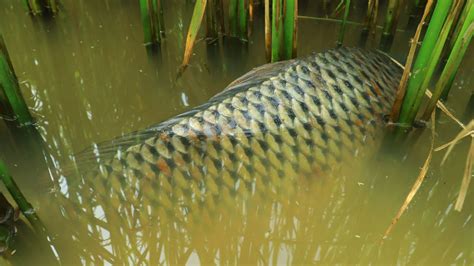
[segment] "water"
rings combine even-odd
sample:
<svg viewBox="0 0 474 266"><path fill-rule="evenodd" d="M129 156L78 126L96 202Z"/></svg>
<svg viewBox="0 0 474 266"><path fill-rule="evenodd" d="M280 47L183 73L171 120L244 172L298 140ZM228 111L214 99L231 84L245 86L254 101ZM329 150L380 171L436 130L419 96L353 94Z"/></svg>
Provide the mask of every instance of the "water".
<svg viewBox="0 0 474 266"><path fill-rule="evenodd" d="M227 39L222 47L217 44L208 45L202 40L197 43L191 64L180 79L176 75L181 59L186 31L193 5L190 1L165 1L166 42L158 54L148 54L142 43L142 30L137 2L130 1L81 1L63 0L64 11L55 20L43 21L33 19L25 13L20 1L1 1L0 6L0 30L4 35L17 74L22 82L22 90L49 146L48 162L57 162L50 175L45 174L43 155L17 148L12 143L7 128L0 122L0 157L8 162L14 176L56 238L64 261L78 263L73 256L78 253L84 255L86 261L98 256L98 242L107 250L114 245L135 252L128 262L144 261L174 263L251 263L270 264L297 263L472 264L474 259L472 188L468 193L462 213L456 212L453 207L461 182L468 142L458 145L445 165L440 166L441 152L436 152L426 180L414 200L389 237L381 244L382 235L401 205L428 153L429 130L424 133L412 148L401 154L384 153L371 160L357 162L334 176L321 178L295 192L280 196L278 200L255 198L216 207L216 214L201 213L192 219L166 221L166 214L146 227L136 227L136 234L143 233L140 239L128 245L115 241L73 243L67 240L71 225L57 219L55 209L58 201L50 200L56 190L66 191L74 181L60 176L58 168L66 166L70 156L91 145L157 123L206 101L234 79L255 67L265 63L261 11L257 13L252 37L247 44ZM301 19L298 52L300 56L334 47L339 26L332 22ZM462 117L472 91L474 52L471 46L464 60L447 106L457 116ZM450 119L441 114L437 124L436 147L448 141L460 130ZM413 33L399 30L391 54L402 61L408 49L408 40ZM27 250L19 248L13 258L30 262L38 260L34 246ZM325 16L319 3L310 2L299 13L306 16ZM360 27L348 25L345 45L357 45ZM350 20L363 21L364 1L355 1ZM154 242L157 248L148 254L146 247ZM404 17L399 23L401 30L407 21ZM111 228L123 221L110 221ZM91 222L84 216L79 223Z"/></svg>

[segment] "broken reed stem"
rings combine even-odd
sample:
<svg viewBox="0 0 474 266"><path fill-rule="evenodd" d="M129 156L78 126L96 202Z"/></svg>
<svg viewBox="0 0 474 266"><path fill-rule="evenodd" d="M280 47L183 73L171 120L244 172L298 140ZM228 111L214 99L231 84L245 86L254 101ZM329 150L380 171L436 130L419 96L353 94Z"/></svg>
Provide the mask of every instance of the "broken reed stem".
<svg viewBox="0 0 474 266"><path fill-rule="evenodd" d="M10 107L4 110L10 110L14 113L6 115L15 118L17 126L20 127L31 125L34 123L34 120L30 113L27 105L21 93L19 83L12 64L2 35L0 35L0 88L2 89L2 93L8 102L1 104Z"/></svg>
<svg viewBox="0 0 474 266"><path fill-rule="evenodd" d="M341 47L343 43L346 27L348 15L349 15L350 5L350 0L345 0L345 7L344 16L341 24L341 28L340 28L338 40L336 45L338 46L336 47Z"/></svg>
<svg viewBox="0 0 474 266"><path fill-rule="evenodd" d="M407 58L404 70L399 86L397 90L396 98L391 110L390 119L393 123L394 122L398 121L400 111L403 101L407 87L407 83L410 76L410 70L411 70L414 57L423 26L429 13L430 13L433 2L433 0L428 0L421 20L418 26L414 36L411 40L411 44L409 52Z"/></svg>
<svg viewBox="0 0 474 266"><path fill-rule="evenodd" d="M400 218L406 210L421 186L426 176L430 164L432 159L432 155L434 147L435 129L435 123L433 122L431 130L431 140L430 149L427 157L421 169L419 174L412 187L401 207L395 216L392 220L390 225L386 230L382 239L382 241L387 238L389 234L390 234L394 227L398 222ZM432 122L435 121L435 111L432 114Z"/></svg>
<svg viewBox="0 0 474 266"><path fill-rule="evenodd" d="M438 40L441 31L453 1L451 0L445 0L437 2L420 48L418 53L409 78L406 91L401 108L398 122L402 124L411 126L415 119L421 104L421 101L425 92L426 88L421 87L423 81L427 73L428 65L433 54L433 50Z"/></svg>

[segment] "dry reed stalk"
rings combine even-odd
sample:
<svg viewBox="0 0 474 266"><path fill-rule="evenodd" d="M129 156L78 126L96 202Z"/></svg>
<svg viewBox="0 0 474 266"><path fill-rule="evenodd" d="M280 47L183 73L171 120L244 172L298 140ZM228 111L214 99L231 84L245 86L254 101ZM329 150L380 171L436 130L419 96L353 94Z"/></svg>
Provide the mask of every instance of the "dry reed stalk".
<svg viewBox="0 0 474 266"><path fill-rule="evenodd" d="M433 120L431 131L431 141L430 150L426 159L415 182L407 196L404 202L394 218L393 218L391 223L385 232L382 241L387 238L390 233L399 220L402 215L406 210L421 186L426 176L430 164L432 159L432 155L434 147L435 129L435 112L432 112L432 122Z"/></svg>

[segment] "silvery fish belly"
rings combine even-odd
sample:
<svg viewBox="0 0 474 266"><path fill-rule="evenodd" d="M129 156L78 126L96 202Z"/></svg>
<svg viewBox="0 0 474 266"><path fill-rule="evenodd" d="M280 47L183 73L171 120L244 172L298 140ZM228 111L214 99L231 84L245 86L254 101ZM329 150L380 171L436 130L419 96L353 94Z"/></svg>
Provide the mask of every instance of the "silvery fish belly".
<svg viewBox="0 0 474 266"><path fill-rule="evenodd" d="M263 197L283 197L298 180L327 175L333 169L349 158L356 158L360 150L372 142L383 123L383 116L389 112L403 70L384 53L350 48L341 48L311 55L305 58L265 65L244 75L206 103L160 124L99 145L96 150L104 158L99 168L89 173L79 185L77 198L87 206L81 209L93 209L97 219L114 220L126 216L140 215L144 224L153 213L166 213L177 216L201 209L211 210L218 204L235 198L256 195ZM97 216L96 206L102 207ZM141 211L137 215L132 209ZM85 159L78 155L78 161Z"/></svg>

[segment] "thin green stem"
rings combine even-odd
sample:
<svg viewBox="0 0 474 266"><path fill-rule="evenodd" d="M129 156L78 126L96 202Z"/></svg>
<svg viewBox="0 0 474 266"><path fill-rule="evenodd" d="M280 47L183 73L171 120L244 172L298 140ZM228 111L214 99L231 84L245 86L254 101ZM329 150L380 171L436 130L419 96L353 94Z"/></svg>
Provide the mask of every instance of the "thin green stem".
<svg viewBox="0 0 474 266"><path fill-rule="evenodd" d="M139 5L140 3L140 11L143 29L144 35L144 41L145 45L148 45L152 43L152 30L150 20L151 20L149 11L148 0L140 0Z"/></svg>
<svg viewBox="0 0 474 266"><path fill-rule="evenodd" d="M272 41L271 50L271 61L274 62L279 61L281 57L281 51L280 45L281 47L282 31L282 15L281 13L283 0L273 0L272 7L272 36L271 43Z"/></svg>
<svg viewBox="0 0 474 266"><path fill-rule="evenodd" d="M345 0L345 10L344 15L339 33L337 44L338 47L342 46L344 38L346 28L347 20L349 14L350 6L350 0Z"/></svg>
<svg viewBox="0 0 474 266"><path fill-rule="evenodd" d="M239 0L238 6L239 26L239 35L242 40L246 40L248 38L247 33L248 35L248 10L246 6L246 1L244 0Z"/></svg>
<svg viewBox="0 0 474 266"><path fill-rule="evenodd" d="M393 42L394 35L396 31L397 23L399 18L400 12L400 4L399 0L390 0L389 2L384 24L381 42L381 46L382 50L388 51L390 47L392 42Z"/></svg>
<svg viewBox="0 0 474 266"><path fill-rule="evenodd" d="M237 34L237 18L238 4L238 0L230 0L229 3L229 30L230 36L235 37Z"/></svg>
<svg viewBox="0 0 474 266"><path fill-rule="evenodd" d="M283 59L289 59L296 57L296 44L297 22L297 7L298 3L297 0L286 0L285 5L285 14L283 24L284 24L283 43L284 43L283 48Z"/></svg>
<svg viewBox="0 0 474 266"><path fill-rule="evenodd" d="M426 89L421 87L427 71L427 66L430 61L433 51L440 34L442 27L450 9L453 0L445 0L443 1L438 1L436 5L419 51L412 69L410 78L408 82L407 90L403 101L399 118L399 122L403 124L412 125L418 112L424 94Z"/></svg>

